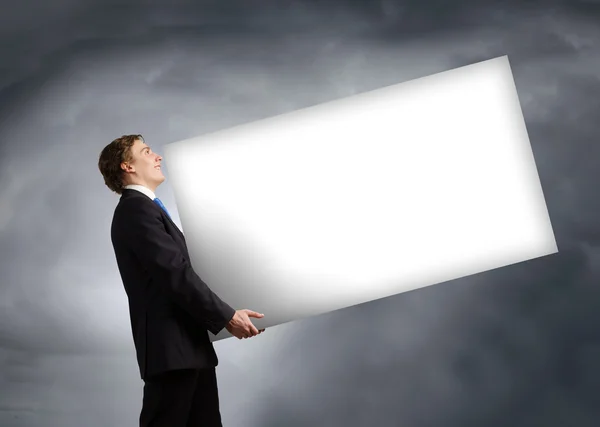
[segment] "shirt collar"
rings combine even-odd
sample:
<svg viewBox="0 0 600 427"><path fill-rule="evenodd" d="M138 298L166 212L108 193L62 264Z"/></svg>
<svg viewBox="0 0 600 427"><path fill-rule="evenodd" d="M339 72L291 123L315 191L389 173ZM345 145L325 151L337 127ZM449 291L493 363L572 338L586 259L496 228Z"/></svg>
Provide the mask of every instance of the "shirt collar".
<svg viewBox="0 0 600 427"><path fill-rule="evenodd" d="M155 193L146 187L141 185L134 184L124 186L125 189L130 189L138 191L144 194L152 200L156 199Z"/></svg>

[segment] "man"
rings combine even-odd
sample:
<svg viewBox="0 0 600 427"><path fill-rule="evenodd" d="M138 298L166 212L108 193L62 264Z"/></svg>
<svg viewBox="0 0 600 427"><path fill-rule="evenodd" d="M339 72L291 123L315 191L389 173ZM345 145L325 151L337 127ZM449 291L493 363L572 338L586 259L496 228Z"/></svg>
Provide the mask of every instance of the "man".
<svg viewBox="0 0 600 427"><path fill-rule="evenodd" d="M100 154L98 166L108 188L121 196L114 213L111 230L111 238L120 274L128 297L132 331L141 377L145 384L140 421L140 427L222 427L215 368L219 363L207 331L217 334L224 328L239 339L252 337L260 333L252 323L249 317L260 318L264 315L248 310L235 310L219 298L194 272L183 235L171 219L165 207L155 196L156 189L165 179L161 169L161 156L153 152L141 135L125 135L109 143Z"/></svg>

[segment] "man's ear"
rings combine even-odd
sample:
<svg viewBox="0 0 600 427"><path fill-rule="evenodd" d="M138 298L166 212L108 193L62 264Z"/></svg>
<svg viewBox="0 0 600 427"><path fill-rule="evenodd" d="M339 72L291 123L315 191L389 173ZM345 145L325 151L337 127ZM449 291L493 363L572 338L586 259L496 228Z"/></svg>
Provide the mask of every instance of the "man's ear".
<svg viewBox="0 0 600 427"><path fill-rule="evenodd" d="M120 164L121 168L124 172L135 172L134 166L126 162L124 162Z"/></svg>

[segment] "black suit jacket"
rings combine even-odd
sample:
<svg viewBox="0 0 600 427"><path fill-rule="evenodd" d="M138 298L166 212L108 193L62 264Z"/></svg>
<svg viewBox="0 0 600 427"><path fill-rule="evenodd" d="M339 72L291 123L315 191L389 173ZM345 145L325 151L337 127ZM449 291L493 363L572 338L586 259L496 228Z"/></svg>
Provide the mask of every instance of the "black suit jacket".
<svg viewBox="0 0 600 427"><path fill-rule="evenodd" d="M141 378L145 379L152 375L176 369L213 367L218 365L218 359L208 335L208 331L216 334L223 329L236 311L219 298L200 278L193 270L183 234L161 208L143 193L132 189L125 189L115 210L111 228L111 238L119 270L129 302L130 317L133 336Z"/></svg>

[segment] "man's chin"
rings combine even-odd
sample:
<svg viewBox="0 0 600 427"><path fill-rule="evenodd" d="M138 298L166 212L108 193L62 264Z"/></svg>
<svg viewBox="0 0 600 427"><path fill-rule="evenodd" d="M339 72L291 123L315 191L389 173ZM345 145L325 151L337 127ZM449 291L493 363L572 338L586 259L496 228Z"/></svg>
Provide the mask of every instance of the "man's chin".
<svg viewBox="0 0 600 427"><path fill-rule="evenodd" d="M167 177L163 176L162 177L154 179L152 182L153 182L155 187L157 187L167 179L165 178Z"/></svg>

